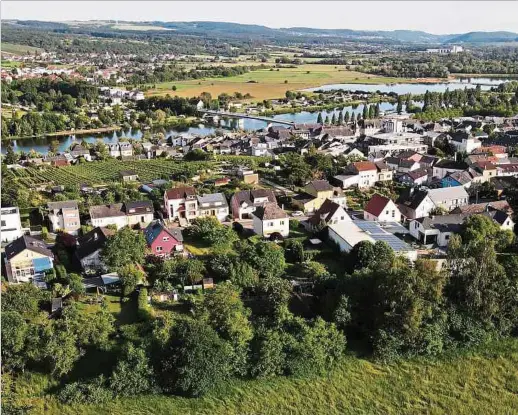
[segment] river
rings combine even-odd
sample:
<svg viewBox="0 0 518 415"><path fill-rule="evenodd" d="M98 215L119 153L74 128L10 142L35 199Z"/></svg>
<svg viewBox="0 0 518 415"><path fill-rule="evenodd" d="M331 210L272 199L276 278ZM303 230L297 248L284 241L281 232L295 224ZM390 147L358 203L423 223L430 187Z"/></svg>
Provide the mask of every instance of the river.
<svg viewBox="0 0 518 415"><path fill-rule="evenodd" d="M436 83L407 83L385 84L331 84L318 87L305 89L305 91L327 91L340 90L351 91L374 92L389 93L421 95L427 91L434 92L443 92L447 89L452 90L468 88L475 88L478 84L484 90L488 90L492 87L504 82L508 82L512 80L518 80L518 78L511 79L511 78L458 77L448 82Z"/></svg>
<svg viewBox="0 0 518 415"><path fill-rule="evenodd" d="M392 92L400 94L423 94L427 91L443 92L447 89L473 88L478 84L484 84L480 87L485 90L491 87L510 80L505 78L457 78L448 83L430 84L424 84L408 83L380 85L364 84L342 84L326 85L308 90L328 90L340 89L354 91L374 92L379 91L387 93ZM116 143L122 136L139 140L144 136L142 130L129 130L99 134L88 134L80 136L51 137L17 140L12 141L14 150L28 152L32 149L42 154L47 154L50 141L57 139L60 143L59 148L60 152L68 150L72 144L77 143L84 139L86 142L93 143L100 139L107 143ZM165 133L166 137L172 135L187 134L195 136L203 136L215 133L218 128L236 129L236 128L248 131L256 131L266 127L268 123L258 120L246 119L221 121L220 127L207 124L185 129L170 129ZM271 118L300 123L316 123L318 112L311 112L303 111L295 113L276 115ZM355 106L340 107L339 111L347 111L358 114L363 112L363 103ZM384 112L395 112L395 104L387 102L381 102L380 109ZM331 118L334 112L338 115L337 111L322 111L323 117L327 115ZM2 145L2 153L6 152L5 145ZM415 101L414 105L423 105Z"/></svg>

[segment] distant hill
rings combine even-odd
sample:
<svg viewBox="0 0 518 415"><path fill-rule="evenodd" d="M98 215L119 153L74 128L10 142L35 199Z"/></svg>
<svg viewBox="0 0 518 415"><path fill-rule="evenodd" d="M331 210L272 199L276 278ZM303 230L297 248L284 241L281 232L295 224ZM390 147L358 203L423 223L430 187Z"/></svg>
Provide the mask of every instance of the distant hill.
<svg viewBox="0 0 518 415"><path fill-rule="evenodd" d="M464 34L458 35L455 37L449 39L449 43L488 43L509 42L518 41L518 34L510 32L502 31L496 32L471 32Z"/></svg>
<svg viewBox="0 0 518 415"><path fill-rule="evenodd" d="M402 30L384 31L341 29L323 29L303 27L294 27L275 29L260 25L255 25L224 22L197 21L187 22L173 22L153 21L143 22L119 21L119 26L113 21L55 22L8 20L2 22L2 28L9 26L21 28L28 28L51 32L76 34L111 35L132 34L136 31L143 32L165 33L169 30L169 37L177 34L224 39L238 39L248 41L257 41L274 40L280 42L306 41L313 42L338 42L342 41L381 44L424 45L428 44L432 45L461 43L466 44L480 44L518 41L518 34L504 31L486 32L475 32L438 35L416 30ZM145 31L148 26L150 31Z"/></svg>

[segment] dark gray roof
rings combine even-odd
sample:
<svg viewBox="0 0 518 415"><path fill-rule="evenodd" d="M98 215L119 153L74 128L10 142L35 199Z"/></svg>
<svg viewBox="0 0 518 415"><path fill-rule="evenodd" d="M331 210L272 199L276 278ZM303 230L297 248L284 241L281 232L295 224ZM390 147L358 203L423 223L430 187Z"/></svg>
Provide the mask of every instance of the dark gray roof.
<svg viewBox="0 0 518 415"><path fill-rule="evenodd" d="M315 180L309 183L309 184L313 186L314 187L316 191L328 191L333 190L333 188L329 183L328 181L324 180Z"/></svg>
<svg viewBox="0 0 518 415"><path fill-rule="evenodd" d="M416 221L420 222L425 230L431 230L436 229L442 232L458 232L462 229L462 225L464 221L469 215L463 214L452 214L448 215L442 215L420 218Z"/></svg>
<svg viewBox="0 0 518 415"><path fill-rule="evenodd" d="M8 244L5 249L6 260L10 260L15 256L27 249L52 258L54 257L52 251L47 248L46 244L42 241L31 237L26 235L24 235L19 238L15 240Z"/></svg>
<svg viewBox="0 0 518 415"><path fill-rule="evenodd" d="M78 238L77 243L78 245L75 253L76 257L80 260L90 255L103 247L109 236L114 234L116 232L107 228L101 227L97 227L92 230L81 237Z"/></svg>
<svg viewBox="0 0 518 415"><path fill-rule="evenodd" d="M126 202L124 206L126 214L129 215L136 215L148 213L153 213L154 211L153 205L151 201L135 201L133 202Z"/></svg>

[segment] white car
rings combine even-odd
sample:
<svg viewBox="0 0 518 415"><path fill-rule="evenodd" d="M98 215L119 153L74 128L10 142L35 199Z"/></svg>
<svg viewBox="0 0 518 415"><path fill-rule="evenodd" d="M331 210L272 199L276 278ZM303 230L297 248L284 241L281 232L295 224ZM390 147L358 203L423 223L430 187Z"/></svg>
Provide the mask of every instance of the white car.
<svg viewBox="0 0 518 415"><path fill-rule="evenodd" d="M295 211L293 212L292 212L291 216L294 217L299 217L304 215L302 211Z"/></svg>

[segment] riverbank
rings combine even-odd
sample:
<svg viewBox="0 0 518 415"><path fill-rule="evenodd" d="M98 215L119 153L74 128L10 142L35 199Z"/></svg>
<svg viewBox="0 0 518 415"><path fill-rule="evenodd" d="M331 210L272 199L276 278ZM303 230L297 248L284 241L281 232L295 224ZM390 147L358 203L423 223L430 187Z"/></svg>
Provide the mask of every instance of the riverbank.
<svg viewBox="0 0 518 415"><path fill-rule="evenodd" d="M74 135L95 134L105 133L110 132L122 130L122 126L112 126L110 127L106 127L90 129L68 130L50 133L46 133L37 135L25 136L16 136L2 137L2 141L17 140L29 139L51 137L58 137Z"/></svg>

